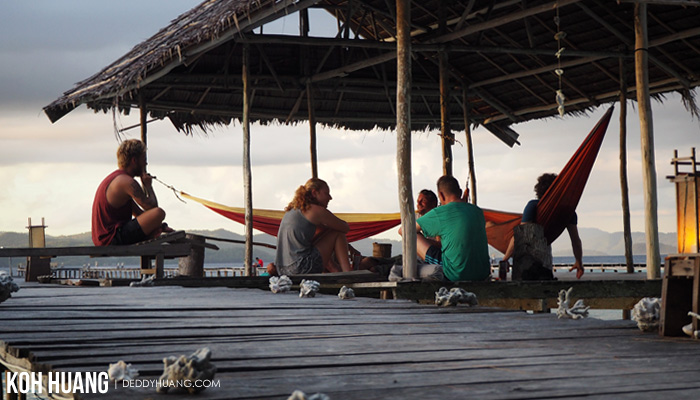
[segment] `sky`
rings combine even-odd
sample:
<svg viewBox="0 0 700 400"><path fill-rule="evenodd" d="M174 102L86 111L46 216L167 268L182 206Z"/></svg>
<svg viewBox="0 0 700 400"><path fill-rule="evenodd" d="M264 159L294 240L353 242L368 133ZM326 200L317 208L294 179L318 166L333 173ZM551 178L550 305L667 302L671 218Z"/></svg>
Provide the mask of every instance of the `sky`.
<svg viewBox="0 0 700 400"><path fill-rule="evenodd" d="M195 0L172 0L164 1L26 0L0 2L0 143L0 231L25 232L29 217L35 225L45 218L48 235L66 235L90 231L91 206L96 187L106 175L116 168L117 139L111 114L95 114L83 105L52 125L41 109L80 81L91 76L164 27L173 19L200 2ZM514 125L522 145L510 149L483 128L474 129L473 136L479 206L486 208L520 213L528 200L534 197L533 186L541 172L559 172L607 108L606 104L587 117L553 118ZM163 182L193 195L231 206L243 206L242 131L240 124L188 136L178 133L168 121L158 121L148 125L149 171ZM326 129L318 128L319 177L329 182L333 199L328 208L335 212L398 212L396 134L392 131L369 131L355 132ZM289 202L295 189L306 181L311 173L307 124L251 126L253 204L257 208L281 209ZM676 231L675 188L665 177L674 173L670 162L675 148L684 156L700 144L700 123L685 110L678 95L668 95L664 103L652 101L657 178L659 229L663 233ZM622 230L619 172L619 106L616 107L608 132L578 208L579 226L614 232ZM243 234L243 227L191 201L183 204L167 187L153 183L161 206L166 210L168 224L177 229L225 229ZM423 187L433 189L442 171L440 132L415 132L412 139L413 198ZM628 105L628 172L632 231L644 231L644 208L639 123L635 102ZM463 132L458 132L454 153L454 175L464 184L468 178L467 153ZM117 125L125 127L138 123L138 112L117 118ZM296 25L285 21L276 26L277 31L295 34ZM336 27L328 21L327 26L312 26L311 34ZM139 128L125 132L124 138L140 138ZM397 239L396 228L378 237Z"/></svg>

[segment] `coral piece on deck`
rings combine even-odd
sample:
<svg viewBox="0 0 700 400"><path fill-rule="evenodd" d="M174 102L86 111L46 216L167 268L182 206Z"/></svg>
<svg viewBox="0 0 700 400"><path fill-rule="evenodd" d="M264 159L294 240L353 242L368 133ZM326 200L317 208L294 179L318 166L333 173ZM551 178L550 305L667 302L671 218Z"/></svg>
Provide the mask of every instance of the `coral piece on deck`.
<svg viewBox="0 0 700 400"><path fill-rule="evenodd" d="M320 289L320 283L316 281L303 279L300 284L300 297L315 297L315 295Z"/></svg>
<svg viewBox="0 0 700 400"><path fill-rule="evenodd" d="M463 303L472 306L478 305L478 300L475 294L464 290L464 289L456 287L449 290L445 287L441 287L435 294L435 301L436 305L445 307L450 306L455 306L459 303Z"/></svg>
<svg viewBox="0 0 700 400"><path fill-rule="evenodd" d="M132 380L139 376L138 370L122 360L117 361L119 362L113 364L109 364L108 372L109 378L112 382L128 381Z"/></svg>
<svg viewBox="0 0 700 400"><path fill-rule="evenodd" d="M269 279L269 284L270 290L274 293L284 293L289 291L292 286L292 281L287 275L283 275L279 277L274 276Z"/></svg>
<svg viewBox="0 0 700 400"><path fill-rule="evenodd" d="M644 297L633 308L631 318L636 321L639 329L646 332L654 331L658 331L660 323L661 298Z"/></svg>
<svg viewBox="0 0 700 400"><path fill-rule="evenodd" d="M585 305L582 299L577 300L572 307L568 307L571 302L571 293L574 287L571 287L567 290L559 290L557 317L560 319L579 319L587 317L590 307Z"/></svg>
<svg viewBox="0 0 700 400"><path fill-rule="evenodd" d="M300 390L295 390L292 394L287 400L330 400L330 397L322 393L316 393L312 395L308 396L302 391Z"/></svg>
<svg viewBox="0 0 700 400"><path fill-rule="evenodd" d="M342 286L339 292L338 297L341 299L351 299L355 297L354 290L345 286Z"/></svg>
<svg viewBox="0 0 700 400"><path fill-rule="evenodd" d="M167 393L170 388L177 387L183 387L190 395L204 390L207 386L199 384L193 384L197 381L205 381L212 380L216 372L216 366L210 363L211 355L211 350L205 347L198 350L189 356L182 355L179 357L171 356L163 359L164 367L164 371L159 379L160 383L157 389L157 393ZM190 385L177 385L185 382L190 382Z"/></svg>
<svg viewBox="0 0 700 400"><path fill-rule="evenodd" d="M19 291L19 287L13 280L13 278L4 271L0 271L0 303L10 298L12 292L16 292Z"/></svg>
<svg viewBox="0 0 700 400"><path fill-rule="evenodd" d="M686 325L682 327L683 332L689 336L695 339L699 339L700 337L700 330L694 331L693 331L692 327L692 323ZM695 318L700 319L700 315L689 310L688 315Z"/></svg>

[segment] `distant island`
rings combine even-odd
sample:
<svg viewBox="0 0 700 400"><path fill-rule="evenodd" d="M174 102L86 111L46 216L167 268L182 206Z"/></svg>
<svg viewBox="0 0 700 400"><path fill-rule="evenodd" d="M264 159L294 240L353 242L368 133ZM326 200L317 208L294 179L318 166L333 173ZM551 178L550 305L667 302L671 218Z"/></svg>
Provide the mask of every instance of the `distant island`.
<svg viewBox="0 0 700 400"><path fill-rule="evenodd" d="M586 256L617 256L624 255L624 243L622 231L610 233L594 228L578 228L584 247L584 263ZM245 255L244 245L217 241L212 241L221 249L217 251L206 249L205 259L207 264L239 264L243 262ZM113 265L117 264L138 265L138 258L130 257L105 259L84 257L62 257L52 261L59 264L77 266L96 263ZM46 236L47 246L92 246L90 232L63 236ZM351 244L364 255L372 255L374 242L392 244L392 255L401 254L401 241L378 238L367 238ZM28 237L27 232L0 232L0 247L27 247ZM660 254L677 253L677 233L659 233ZM225 239L244 240L244 236L222 229L215 230L191 230L190 233ZM567 257L572 256L570 243L567 235L563 234L552 246L554 257ZM253 246L254 256L262 259L265 264L274 260L276 250L261 246ZM633 253L637 255L645 254L645 234L641 232L632 232ZM276 240L273 236L265 234L256 234L253 241L275 245ZM0 258L0 269L6 269L10 264L10 258ZM491 247L488 252L495 257L500 257L501 253ZM13 267L25 261L16 258L12 260ZM165 263L176 264L176 260L169 260Z"/></svg>

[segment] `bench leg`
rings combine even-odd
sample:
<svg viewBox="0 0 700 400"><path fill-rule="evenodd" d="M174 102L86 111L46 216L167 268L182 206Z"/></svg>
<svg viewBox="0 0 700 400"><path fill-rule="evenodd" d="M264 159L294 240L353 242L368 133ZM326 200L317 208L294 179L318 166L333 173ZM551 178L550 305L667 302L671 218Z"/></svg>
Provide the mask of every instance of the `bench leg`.
<svg viewBox="0 0 700 400"><path fill-rule="evenodd" d="M156 256L155 277L159 279L163 278L164 272L164 254L160 253L156 255Z"/></svg>

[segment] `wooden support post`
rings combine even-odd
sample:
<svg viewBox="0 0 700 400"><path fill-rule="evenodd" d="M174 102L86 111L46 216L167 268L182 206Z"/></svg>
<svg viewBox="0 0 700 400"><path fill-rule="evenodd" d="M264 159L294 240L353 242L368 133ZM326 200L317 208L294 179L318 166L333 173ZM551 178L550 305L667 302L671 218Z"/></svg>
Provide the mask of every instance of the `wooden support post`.
<svg viewBox="0 0 700 400"><path fill-rule="evenodd" d="M155 258L155 278L159 279L164 277L164 254L162 253L158 253Z"/></svg>
<svg viewBox="0 0 700 400"><path fill-rule="evenodd" d="M626 145L627 127L626 123L627 109L626 95L627 91L627 76L625 62L623 58L619 58L620 78L620 114L619 118L620 130L620 139L619 143L620 149L620 177L621 195L623 218L623 231L626 265L627 273L634 273L634 265L632 249L631 226L630 220L629 197L627 173L627 156Z"/></svg>
<svg viewBox="0 0 700 400"><path fill-rule="evenodd" d="M311 82L307 80L306 86L308 113L310 132L310 152L311 162L312 178L318 178L317 144L316 124L313 99L312 92Z"/></svg>
<svg viewBox="0 0 700 400"><path fill-rule="evenodd" d="M301 46L301 52L304 74L307 79L306 84L306 91L310 139L309 146L310 144L311 177L318 178L317 143L315 109L314 105L311 78L311 72L309 62L308 47ZM308 9L302 9L299 14L300 22L300 37L307 37L310 29Z"/></svg>
<svg viewBox="0 0 700 400"><path fill-rule="evenodd" d="M472 204L477 205L477 190L474 158L473 153L473 149L472 136L470 126L470 109L467 98L466 85L463 84L462 96L464 124L465 127L466 143L468 154L468 161L470 185L471 189L470 191Z"/></svg>
<svg viewBox="0 0 700 400"><path fill-rule="evenodd" d="M452 146L454 142L454 138L451 131L449 106L450 94L448 62L448 51L442 50L438 52L439 64L439 77L440 99L441 123L442 150L443 160L443 175L453 175L453 161ZM445 1L439 2L439 30L440 34L446 33L445 14Z"/></svg>
<svg viewBox="0 0 700 400"><path fill-rule="evenodd" d="M244 264L246 276L253 276L256 270L252 267L253 253L252 244L253 240L252 209L252 179L250 149L250 124L249 120L250 106L249 58L250 54L249 44L245 44L243 48L242 78L243 82L243 118L242 122L243 130L243 168L245 215L245 232L246 238Z"/></svg>
<svg viewBox="0 0 700 400"><path fill-rule="evenodd" d="M147 118L148 112L145 99L143 95L139 93L139 98L140 120L141 139L147 146Z"/></svg>
<svg viewBox="0 0 700 400"><path fill-rule="evenodd" d="M204 265L205 247L204 247L206 240L204 237L197 235L191 235L189 234L185 237L193 244L189 255L178 260L178 276L200 277L204 277Z"/></svg>
<svg viewBox="0 0 700 400"><path fill-rule="evenodd" d="M411 71L410 0L396 0L397 40L397 103L396 107L397 115L396 129L397 133L397 163L399 190L399 204L401 215L402 237L403 271L404 279L417 279L417 262L415 214L412 193L411 146L411 88L412 82Z"/></svg>
<svg viewBox="0 0 700 400"><path fill-rule="evenodd" d="M635 43L635 61L637 96L640 124L643 175L645 206L646 260L648 279L660 279L660 256L658 231L657 208L656 177L653 132L653 122L649 91L648 58L647 7L646 3L635 3L634 8Z"/></svg>

